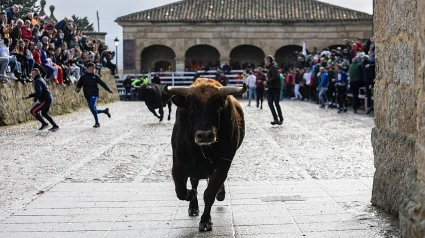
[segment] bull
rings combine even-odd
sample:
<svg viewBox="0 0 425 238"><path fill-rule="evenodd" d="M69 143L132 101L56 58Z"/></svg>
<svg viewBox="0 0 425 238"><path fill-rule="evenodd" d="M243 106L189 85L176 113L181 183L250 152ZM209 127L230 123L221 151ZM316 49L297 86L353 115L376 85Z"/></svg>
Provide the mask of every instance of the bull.
<svg viewBox="0 0 425 238"><path fill-rule="evenodd" d="M163 108L167 106L168 105L169 112L168 119L169 121L171 118L171 106L172 108L171 96L162 92L162 86L158 84L145 84L139 88L138 95L138 99L144 101L149 110L158 118L163 122L164 112ZM155 110L159 108L159 117Z"/></svg>
<svg viewBox="0 0 425 238"><path fill-rule="evenodd" d="M204 199L205 207L199 225L199 231L212 231L211 209L216 199L222 202L225 198L225 190L224 183L226 179L234 157L244 138L245 128L244 114L239 102L231 95L241 95L246 92L247 88L245 84L241 87L224 87L215 80L199 78L189 87L172 87L164 86L163 91L172 96L172 102L177 106L176 119L171 138L173 153L173 160L172 173L176 194L179 200L189 201L188 216L199 216L199 209L197 197L197 189L200 179L207 179L208 185L204 193ZM187 190L187 182L189 178L192 188Z"/></svg>

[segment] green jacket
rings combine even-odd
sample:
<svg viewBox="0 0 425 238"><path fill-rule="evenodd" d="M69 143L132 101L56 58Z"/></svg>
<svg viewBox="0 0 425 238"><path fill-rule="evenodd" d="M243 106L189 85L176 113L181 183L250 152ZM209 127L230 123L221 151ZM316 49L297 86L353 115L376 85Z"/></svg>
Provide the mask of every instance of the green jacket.
<svg viewBox="0 0 425 238"><path fill-rule="evenodd" d="M148 84L148 78L146 77L144 78L140 78L133 81L132 84L134 86L142 86L146 84Z"/></svg>
<svg viewBox="0 0 425 238"><path fill-rule="evenodd" d="M365 81L364 80L364 75L362 69L361 64L357 63L358 62L353 62L349 67L350 84L352 82L356 82L356 83Z"/></svg>

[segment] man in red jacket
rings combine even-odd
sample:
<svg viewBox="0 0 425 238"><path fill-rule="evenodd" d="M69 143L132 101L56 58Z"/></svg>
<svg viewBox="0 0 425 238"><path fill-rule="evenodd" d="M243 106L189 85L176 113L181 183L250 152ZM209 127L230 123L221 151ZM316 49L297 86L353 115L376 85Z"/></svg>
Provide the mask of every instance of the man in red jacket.
<svg viewBox="0 0 425 238"><path fill-rule="evenodd" d="M364 46L362 44L362 38L357 38L357 40L353 50L354 54L354 57L352 58L356 58L357 54L357 51L364 52Z"/></svg>

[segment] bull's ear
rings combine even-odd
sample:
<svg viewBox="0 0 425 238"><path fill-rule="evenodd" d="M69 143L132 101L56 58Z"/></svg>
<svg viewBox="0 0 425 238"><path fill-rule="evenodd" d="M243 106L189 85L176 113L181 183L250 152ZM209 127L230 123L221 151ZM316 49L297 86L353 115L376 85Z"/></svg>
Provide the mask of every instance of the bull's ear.
<svg viewBox="0 0 425 238"><path fill-rule="evenodd" d="M184 108L186 107L185 100L186 102L186 98L182 96L172 96L172 102L178 107Z"/></svg>

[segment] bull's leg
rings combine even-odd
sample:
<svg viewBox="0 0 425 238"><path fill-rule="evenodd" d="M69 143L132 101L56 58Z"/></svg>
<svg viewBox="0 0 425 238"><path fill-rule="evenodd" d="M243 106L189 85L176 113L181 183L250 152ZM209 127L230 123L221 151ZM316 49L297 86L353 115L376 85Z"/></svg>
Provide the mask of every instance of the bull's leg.
<svg viewBox="0 0 425 238"><path fill-rule="evenodd" d="M217 201L223 201L225 198L225 188L224 184L223 184L220 190L217 194L216 197Z"/></svg>
<svg viewBox="0 0 425 238"><path fill-rule="evenodd" d="M174 165L173 164L172 173L175 185L175 189L177 197L181 200L188 201L192 201L197 195L197 191L193 189L189 190L187 188L187 182L188 178L184 170Z"/></svg>
<svg viewBox="0 0 425 238"><path fill-rule="evenodd" d="M163 107L160 107L159 110L160 118L159 116L160 122L163 121L164 113Z"/></svg>
<svg viewBox="0 0 425 238"><path fill-rule="evenodd" d="M213 224L211 220L211 210L212 206L214 203L216 195L222 187L227 177L227 174L230 167L230 162L228 165L224 165L221 167L217 168L215 172L213 173L211 177L207 188L204 193L204 200L205 206L203 214L201 217L201 220L199 226L199 231L210 231L212 230L212 226Z"/></svg>
<svg viewBox="0 0 425 238"><path fill-rule="evenodd" d="M198 216L199 214L199 209L198 200L196 196L190 201L188 212L189 216ZM197 191L198 183L199 185L199 181L198 179L190 178L190 179L192 186L192 190L193 190Z"/></svg>
<svg viewBox="0 0 425 238"><path fill-rule="evenodd" d="M155 115L153 116L157 116L155 117L160 118L156 112L154 108L149 107L148 109Z"/></svg>
<svg viewBox="0 0 425 238"><path fill-rule="evenodd" d="M168 120L169 122L171 119L171 114L172 108L171 110L172 106L172 102L170 100L168 103L167 101L169 111Z"/></svg>

